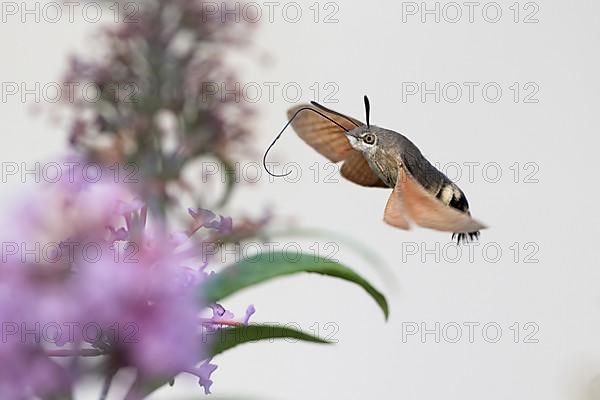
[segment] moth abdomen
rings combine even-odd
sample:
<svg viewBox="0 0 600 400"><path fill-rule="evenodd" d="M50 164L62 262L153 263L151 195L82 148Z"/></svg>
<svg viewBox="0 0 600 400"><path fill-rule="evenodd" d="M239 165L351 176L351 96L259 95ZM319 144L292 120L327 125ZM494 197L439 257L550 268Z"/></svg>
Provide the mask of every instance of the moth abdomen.
<svg viewBox="0 0 600 400"><path fill-rule="evenodd" d="M436 196L440 201L449 206L467 214L470 215L469 205L465 195L459 187L453 183L449 182L445 182L441 186ZM457 244L464 243L478 239L480 234L479 230L474 232L462 233L455 233L452 235L452 239L457 238Z"/></svg>

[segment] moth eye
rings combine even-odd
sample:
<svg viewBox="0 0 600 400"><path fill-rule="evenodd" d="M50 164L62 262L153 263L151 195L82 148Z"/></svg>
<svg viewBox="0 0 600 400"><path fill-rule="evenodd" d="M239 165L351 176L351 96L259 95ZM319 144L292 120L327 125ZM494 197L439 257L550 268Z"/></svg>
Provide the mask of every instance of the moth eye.
<svg viewBox="0 0 600 400"><path fill-rule="evenodd" d="M365 135L363 139L365 143L371 145L375 143L375 135L369 133Z"/></svg>

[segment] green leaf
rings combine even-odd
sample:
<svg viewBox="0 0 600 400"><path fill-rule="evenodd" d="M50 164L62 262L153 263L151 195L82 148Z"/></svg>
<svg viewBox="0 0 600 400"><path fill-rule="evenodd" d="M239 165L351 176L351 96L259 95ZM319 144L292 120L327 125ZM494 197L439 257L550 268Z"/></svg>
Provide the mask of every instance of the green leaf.
<svg viewBox="0 0 600 400"><path fill-rule="evenodd" d="M305 237L313 239L320 238L329 240L333 239L336 243L346 245L354 252L361 256L380 276L385 285L391 290L398 290L398 284L396 276L393 270L388 267L385 262L377 253L366 246L360 241L356 240L350 236L341 233L320 228L293 228L268 232L271 237Z"/></svg>
<svg viewBox="0 0 600 400"><path fill-rule="evenodd" d="M249 325L247 326L231 327L219 329L214 335L216 336L211 343L210 357L214 356L239 345L252 342L277 339L295 339L310 342L324 344L331 344L331 342L321 339L315 336L292 329L280 326L266 325Z"/></svg>
<svg viewBox="0 0 600 400"><path fill-rule="evenodd" d="M316 273L343 279L361 286L378 304L387 319L389 310L385 297L366 280L348 267L329 259L303 254L293 259L285 254L268 252L255 255L226 268L220 272L209 277L201 289L205 300L210 303L215 303L240 290L274 278L304 272Z"/></svg>
<svg viewBox="0 0 600 400"><path fill-rule="evenodd" d="M218 329L215 333L210 335L208 344L209 350L206 358L211 358L223 352L242 344L260 341L279 339L295 339L308 342L323 344L332 344L332 342L292 329L280 326L251 324L246 326L230 327ZM173 381L176 378L157 378L136 383L135 391L144 398Z"/></svg>

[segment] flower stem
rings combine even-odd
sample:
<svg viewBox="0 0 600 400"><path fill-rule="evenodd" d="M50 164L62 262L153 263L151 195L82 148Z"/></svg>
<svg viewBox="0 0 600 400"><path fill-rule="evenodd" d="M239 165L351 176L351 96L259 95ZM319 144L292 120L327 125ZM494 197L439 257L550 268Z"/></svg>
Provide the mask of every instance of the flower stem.
<svg viewBox="0 0 600 400"><path fill-rule="evenodd" d="M204 319L200 321L204 324L220 325L231 326L243 326L243 324L239 322L235 321L227 320Z"/></svg>
<svg viewBox="0 0 600 400"><path fill-rule="evenodd" d="M78 350L47 350L46 353L49 357L75 357L79 356L86 357L93 357L97 356L106 355L107 353L101 350L95 349L80 349Z"/></svg>
<svg viewBox="0 0 600 400"><path fill-rule="evenodd" d="M141 400L143 397L141 393L141 381L140 372L138 371L135 379L125 396L123 400Z"/></svg>
<svg viewBox="0 0 600 400"><path fill-rule="evenodd" d="M99 400L106 400L112 381L114 377L118 371L117 369L111 369L108 373L105 379L100 396Z"/></svg>

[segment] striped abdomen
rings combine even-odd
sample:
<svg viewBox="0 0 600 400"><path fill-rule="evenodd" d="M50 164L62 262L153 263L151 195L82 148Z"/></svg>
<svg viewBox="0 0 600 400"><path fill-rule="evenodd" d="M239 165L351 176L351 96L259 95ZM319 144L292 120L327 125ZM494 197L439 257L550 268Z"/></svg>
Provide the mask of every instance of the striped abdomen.
<svg viewBox="0 0 600 400"><path fill-rule="evenodd" d="M403 156L404 165L414 178L428 191L444 204L466 213L470 216L469 205L465 195L460 188L441 172L432 165L419 152L410 156ZM458 243L479 238L480 233L477 231L466 233L453 233L452 239L456 237Z"/></svg>

